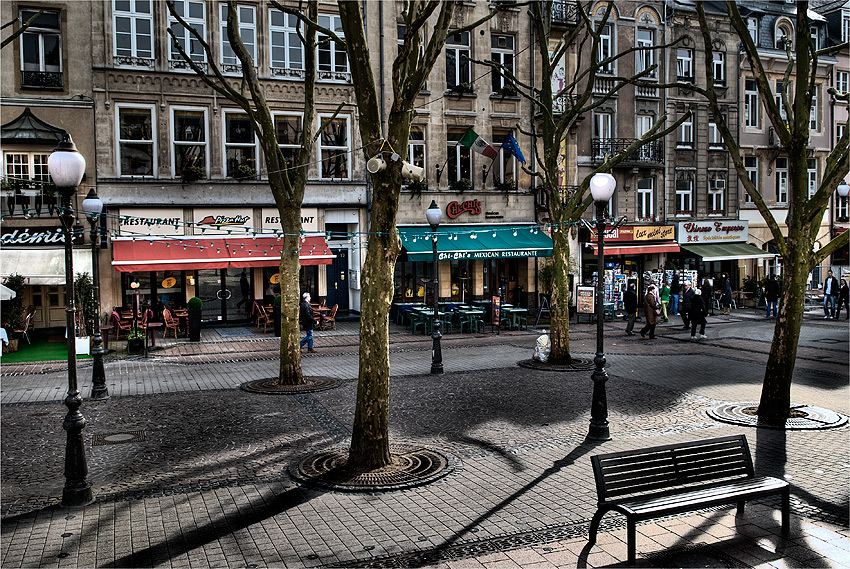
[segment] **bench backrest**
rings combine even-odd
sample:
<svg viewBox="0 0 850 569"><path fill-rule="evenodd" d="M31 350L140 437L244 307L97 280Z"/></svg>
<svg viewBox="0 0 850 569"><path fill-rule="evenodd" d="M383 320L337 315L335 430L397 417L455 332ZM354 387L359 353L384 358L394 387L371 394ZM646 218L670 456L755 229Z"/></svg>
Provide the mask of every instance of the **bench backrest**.
<svg viewBox="0 0 850 569"><path fill-rule="evenodd" d="M591 456L599 501L602 502L621 497L653 494L676 488L686 488L690 486L698 486L720 481L754 476L752 460L745 435L729 436Z"/></svg>

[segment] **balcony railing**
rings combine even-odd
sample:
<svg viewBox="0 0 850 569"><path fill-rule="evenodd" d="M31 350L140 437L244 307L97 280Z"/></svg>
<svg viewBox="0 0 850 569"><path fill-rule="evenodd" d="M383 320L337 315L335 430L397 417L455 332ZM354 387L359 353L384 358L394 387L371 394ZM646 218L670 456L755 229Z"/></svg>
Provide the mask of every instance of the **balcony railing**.
<svg viewBox="0 0 850 569"><path fill-rule="evenodd" d="M23 71L21 71L21 86L24 87L53 89L61 89L63 86L63 76L62 72Z"/></svg>
<svg viewBox="0 0 850 569"><path fill-rule="evenodd" d="M657 164L659 165L664 163L664 150L662 141L657 140L646 143L628 156L620 165L649 164ZM600 162L604 160L606 156L613 156L625 151L637 139L615 138L592 138L592 158L594 162Z"/></svg>
<svg viewBox="0 0 850 569"><path fill-rule="evenodd" d="M53 183L33 180L4 179L0 193L0 199L2 199L2 212L4 216L24 216L31 217L54 216L58 215L59 196Z"/></svg>
<svg viewBox="0 0 850 569"><path fill-rule="evenodd" d="M550 201L549 196L542 185L534 188L535 204L537 211L550 211ZM569 185L565 185L558 188L558 198L563 203L573 197L579 186Z"/></svg>
<svg viewBox="0 0 850 569"><path fill-rule="evenodd" d="M554 1L552 5L552 25L568 26L575 25L577 21L578 13L577 7L574 2L560 1Z"/></svg>

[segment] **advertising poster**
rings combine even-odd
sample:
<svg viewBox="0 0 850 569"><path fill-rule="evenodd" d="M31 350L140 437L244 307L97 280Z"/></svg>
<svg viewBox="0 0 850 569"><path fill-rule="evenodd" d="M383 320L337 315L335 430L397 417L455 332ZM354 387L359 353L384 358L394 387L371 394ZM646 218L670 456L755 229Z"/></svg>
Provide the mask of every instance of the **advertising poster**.
<svg viewBox="0 0 850 569"><path fill-rule="evenodd" d="M595 301L595 291L593 287L578 286L577 289L577 312L584 314L592 314L596 311L594 309Z"/></svg>

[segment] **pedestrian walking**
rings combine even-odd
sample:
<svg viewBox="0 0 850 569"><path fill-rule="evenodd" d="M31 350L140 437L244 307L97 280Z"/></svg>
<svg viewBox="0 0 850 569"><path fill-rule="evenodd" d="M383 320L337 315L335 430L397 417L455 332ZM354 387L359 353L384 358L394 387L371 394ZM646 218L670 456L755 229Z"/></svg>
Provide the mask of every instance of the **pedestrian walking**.
<svg viewBox="0 0 850 569"><path fill-rule="evenodd" d="M644 311L646 319L646 324L640 331L641 338L645 338L648 332L650 339L655 339L655 329L660 311L660 304L656 295L656 285L650 285L647 289L644 300Z"/></svg>
<svg viewBox="0 0 850 569"><path fill-rule="evenodd" d="M627 323L625 331L626 335L634 335L633 330L635 324L638 305L635 282L628 285L628 289L624 294L624 307L625 307Z"/></svg>
<svg viewBox="0 0 850 569"><path fill-rule="evenodd" d="M696 289L690 305L689 314L691 325L691 340L706 339L705 330L706 324L707 308L700 290ZM698 324L700 328L698 336L696 332Z"/></svg>
<svg viewBox="0 0 850 569"><path fill-rule="evenodd" d="M251 302L248 301L252 300L251 288L246 270L243 269L241 273L240 280L240 290L242 298L236 305L238 307L245 305L247 311Z"/></svg>
<svg viewBox="0 0 850 569"><path fill-rule="evenodd" d="M694 291L691 285L692 284L690 280L685 280L681 296L681 308L679 312L682 318L683 324L683 330L688 330L690 327L689 313L691 300L694 295Z"/></svg>
<svg viewBox="0 0 850 569"><path fill-rule="evenodd" d="M712 285L712 281L708 277L704 277L701 286L694 288L699 288L707 311L713 316L714 314L714 291Z"/></svg>
<svg viewBox="0 0 850 569"><path fill-rule="evenodd" d="M838 300L840 286L838 281L833 275L833 271L828 269L827 277L823 284L824 298L823 302L824 314L825 314L824 319L835 318L835 307Z"/></svg>
<svg viewBox="0 0 850 569"><path fill-rule="evenodd" d="M846 307L846 313L845 320L850 320L850 289L845 279L840 280L839 294L835 318L839 319L842 306Z"/></svg>
<svg viewBox="0 0 850 569"><path fill-rule="evenodd" d="M679 313L678 308L680 292L681 292L681 286L678 274L674 274L670 287L670 307L672 315L678 315Z"/></svg>
<svg viewBox="0 0 850 569"><path fill-rule="evenodd" d="M774 273L772 274L765 285L765 293L766 313L765 318L777 318L777 303L780 292L779 284Z"/></svg>
<svg viewBox="0 0 850 569"><path fill-rule="evenodd" d="M666 279L662 282L662 286L660 290L660 299L662 311L662 314L664 322L668 322L668 307L670 300L670 287Z"/></svg>
<svg viewBox="0 0 850 569"><path fill-rule="evenodd" d="M302 296L302 301L300 305L299 318L301 324L306 333L305 337L301 340L300 345L302 349L307 343L308 352L312 353L315 352L313 341L313 330L315 325L314 314L310 301L311 297L309 293L305 292Z"/></svg>
<svg viewBox="0 0 850 569"><path fill-rule="evenodd" d="M728 275L724 273L721 278L720 288L721 292L721 303L723 307L723 315L729 315L730 313L733 300L732 295L732 288L730 279Z"/></svg>

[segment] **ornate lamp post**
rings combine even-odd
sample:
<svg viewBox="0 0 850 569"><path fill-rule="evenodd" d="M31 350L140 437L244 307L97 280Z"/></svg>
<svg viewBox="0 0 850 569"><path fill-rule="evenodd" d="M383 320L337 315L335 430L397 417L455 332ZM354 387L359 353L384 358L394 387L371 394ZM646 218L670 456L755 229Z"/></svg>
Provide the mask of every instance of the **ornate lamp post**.
<svg viewBox="0 0 850 569"><path fill-rule="evenodd" d="M603 323L604 317L604 240L606 207L614 192L617 183L611 174L603 173L597 173L591 178L590 185L591 192L596 208L596 223L598 254L597 273L596 308L597 330L597 348L594 361L596 367L592 374L593 388L590 425L587 438L591 440L602 441L610 440L605 382L609 379L605 367Z"/></svg>
<svg viewBox="0 0 850 569"><path fill-rule="evenodd" d="M443 374L443 368L441 350L441 332L440 328L438 299L439 289L438 268L437 237L436 233L442 217L442 211L433 199L432 203L426 211L426 217L431 228L432 232L433 256L433 277L432 281L434 288L434 292L432 334L433 340L431 374Z"/></svg>
<svg viewBox="0 0 850 569"><path fill-rule="evenodd" d="M96 308L97 319L93 324L94 340L93 352L92 390L90 396L90 400L104 400L109 398L107 387L103 362L103 356L108 352L102 347L103 339L100 327L99 259L98 255L99 237L98 227L99 217L103 209L103 202L99 198L94 188L92 188L82 203L82 208L91 226L91 235L93 278L94 297Z"/></svg>
<svg viewBox="0 0 850 569"><path fill-rule="evenodd" d="M77 384L75 338L75 304L72 244L75 215L72 209L72 199L85 171L86 163L84 158L77 150L70 136L66 134L48 159L48 171L62 198L61 209L61 219L64 233L66 315L68 362L68 392L64 402L68 410L63 423L63 428L67 433L64 474L66 479L61 505L65 507L75 507L87 505L94 500L90 484L86 481L87 467L82 431L86 424L86 420L79 410L82 400Z"/></svg>

